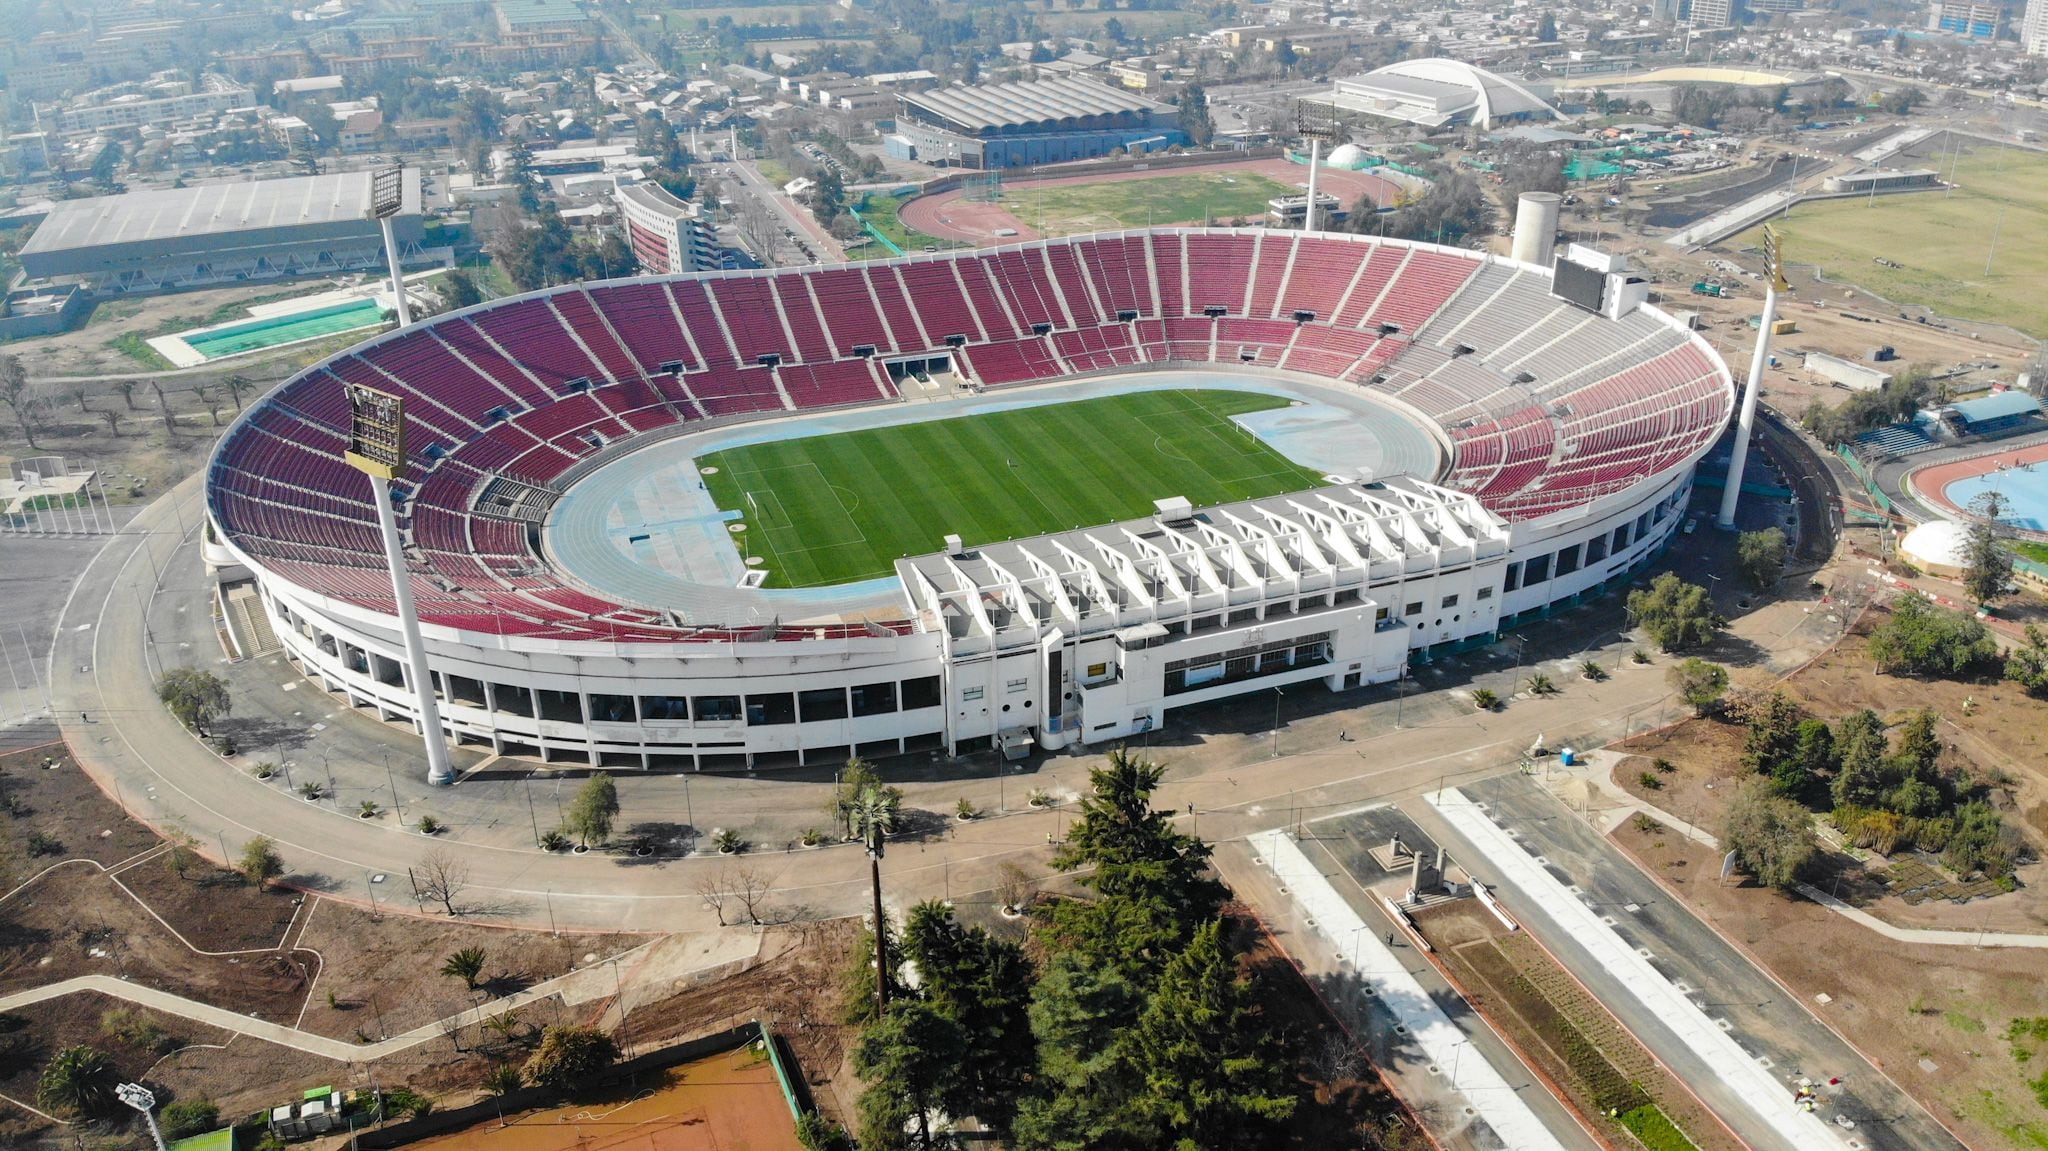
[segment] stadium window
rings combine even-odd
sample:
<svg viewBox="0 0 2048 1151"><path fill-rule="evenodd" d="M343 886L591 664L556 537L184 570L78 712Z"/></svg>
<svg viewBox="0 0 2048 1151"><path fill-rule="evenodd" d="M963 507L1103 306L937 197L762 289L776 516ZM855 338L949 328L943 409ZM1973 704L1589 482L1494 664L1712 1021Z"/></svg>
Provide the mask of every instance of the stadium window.
<svg viewBox="0 0 2048 1151"><path fill-rule="evenodd" d="M746 721L748 726L772 726L787 725L795 722L796 715L793 696L788 692L746 696Z"/></svg>
<svg viewBox="0 0 2048 1151"><path fill-rule="evenodd" d="M584 718L581 699L577 692L551 689L539 689L536 693L541 718L550 721L576 723L583 722Z"/></svg>
<svg viewBox="0 0 2048 1151"><path fill-rule="evenodd" d="M1551 556L1546 555L1531 558L1523 563L1523 586L1532 586L1545 582L1550 578Z"/></svg>
<svg viewBox="0 0 2048 1151"><path fill-rule="evenodd" d="M630 696L606 694L593 694L588 697L589 719L594 722L631 723L636 721L634 698Z"/></svg>
<svg viewBox="0 0 2048 1151"><path fill-rule="evenodd" d="M1611 550L1615 553L1619 553L1626 549L1629 544L1629 535L1630 529L1628 524L1624 524L1614 529L1611 546Z"/></svg>
<svg viewBox="0 0 2048 1151"><path fill-rule="evenodd" d="M1606 535L1602 534L1590 538L1585 545L1585 562L1590 565L1606 558L1608 553L1608 540Z"/></svg>
<svg viewBox="0 0 2048 1151"><path fill-rule="evenodd" d="M653 696L642 696L640 700L640 713L644 721L686 721L689 717L689 705L687 697Z"/></svg>
<svg viewBox="0 0 2048 1151"><path fill-rule="evenodd" d="M699 722L732 722L741 719L740 700L738 696L701 696L692 698L691 709Z"/></svg>
<svg viewBox="0 0 2048 1151"><path fill-rule="evenodd" d="M496 710L524 717L533 717L532 704L526 688L512 685L493 685L493 699Z"/></svg>
<svg viewBox="0 0 2048 1151"><path fill-rule="evenodd" d="M1326 597L1322 595L1303 597L1300 602L1298 610L1304 612L1322 609L1326 604Z"/></svg>
<svg viewBox="0 0 2048 1151"><path fill-rule="evenodd" d="M1390 618L1390 609L1386 607L1380 607L1376 609L1375 620L1375 624L1384 623Z"/></svg>
<svg viewBox="0 0 2048 1151"><path fill-rule="evenodd" d="M1490 587L1482 587L1477 590L1475 597L1476 601L1487 601L1493 598L1494 590Z"/></svg>
<svg viewBox="0 0 2048 1151"><path fill-rule="evenodd" d="M1233 625L1255 621L1259 616L1256 608L1233 609L1228 616L1228 623Z"/></svg>
<svg viewBox="0 0 2048 1151"><path fill-rule="evenodd" d="M481 681L473 678L450 674L447 678L448 689L454 702L479 707L485 706L486 700L484 685Z"/></svg>
<svg viewBox="0 0 2048 1151"><path fill-rule="evenodd" d="M941 704L941 686L939 676L931 676L902 681L900 688L902 710L914 710L936 707Z"/></svg>
<svg viewBox="0 0 2048 1151"><path fill-rule="evenodd" d="M1460 597L1456 593L1443 597L1440 607L1446 609L1456 606Z"/></svg>
<svg viewBox="0 0 2048 1151"><path fill-rule="evenodd" d="M798 707L801 721L805 723L845 719L848 715L847 692L840 688L806 690L798 693Z"/></svg>
<svg viewBox="0 0 2048 1151"><path fill-rule="evenodd" d="M1644 537L1650 525L1651 519L1649 512L1645 512L1638 516L1634 524L1633 538L1639 541Z"/></svg>
<svg viewBox="0 0 2048 1151"><path fill-rule="evenodd" d="M1334 606L1341 606L1359 602L1361 595L1360 589L1354 588L1338 590L1333 597L1332 602Z"/></svg>
<svg viewBox="0 0 2048 1151"><path fill-rule="evenodd" d="M1407 603L1404 609L1404 617L1411 617L1420 615L1423 610L1423 601L1412 601Z"/></svg>
<svg viewBox="0 0 2048 1151"><path fill-rule="evenodd" d="M1521 584L1521 564L1517 562L1511 562L1505 566L1503 590L1507 592L1517 591Z"/></svg>
<svg viewBox="0 0 2048 1151"><path fill-rule="evenodd" d="M1580 565L1580 545L1574 544L1561 549L1555 556L1555 574L1560 577L1570 574L1578 569Z"/></svg>
<svg viewBox="0 0 2048 1151"><path fill-rule="evenodd" d="M895 682L882 682L855 686L850 689L851 713L854 717L861 717L892 713L897 710Z"/></svg>
<svg viewBox="0 0 2048 1151"><path fill-rule="evenodd" d="M1191 632L1200 632L1213 629L1219 626L1220 620L1218 616L1213 614L1194 618L1191 623Z"/></svg>
<svg viewBox="0 0 2048 1151"><path fill-rule="evenodd" d="M1005 695L1013 695L1028 691L1030 683L1028 678L1006 680L1005 687Z"/></svg>
<svg viewBox="0 0 2048 1151"><path fill-rule="evenodd" d="M1108 674L1108 663L1094 663L1087 665L1086 678L1091 679L1100 679Z"/></svg>
<svg viewBox="0 0 2048 1151"><path fill-rule="evenodd" d="M965 687L962 689L961 698L963 702L972 702L979 701L984 698L985 688L979 685Z"/></svg>

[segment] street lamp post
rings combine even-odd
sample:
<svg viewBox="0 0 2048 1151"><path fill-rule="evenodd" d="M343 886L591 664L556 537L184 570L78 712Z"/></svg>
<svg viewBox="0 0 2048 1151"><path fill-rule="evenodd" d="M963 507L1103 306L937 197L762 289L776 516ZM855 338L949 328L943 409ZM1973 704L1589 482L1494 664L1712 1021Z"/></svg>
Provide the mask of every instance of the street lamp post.
<svg viewBox="0 0 2048 1151"><path fill-rule="evenodd" d="M123 1083L116 1086L115 1093L121 1102L141 1113L148 1127L156 1151L167 1151L162 1134L152 1113L155 1103L154 1095L146 1088L137 1083Z"/></svg>

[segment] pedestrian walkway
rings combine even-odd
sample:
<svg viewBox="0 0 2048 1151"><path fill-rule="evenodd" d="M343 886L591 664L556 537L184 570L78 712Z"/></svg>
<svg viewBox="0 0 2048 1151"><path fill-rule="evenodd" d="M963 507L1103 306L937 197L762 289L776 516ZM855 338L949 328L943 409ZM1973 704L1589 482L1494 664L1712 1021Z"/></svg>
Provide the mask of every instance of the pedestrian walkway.
<svg viewBox="0 0 2048 1151"><path fill-rule="evenodd" d="M1633 949L1545 867L1492 820L1483 808L1458 789L1445 789L1425 796L1431 807L1496 869L1497 877L1535 904L1715 1073L1737 1098L1792 1148L1815 1149L1847 1145L1826 1123L1794 1102L1790 1091L1683 991L1655 969L1646 950Z"/></svg>
<svg viewBox="0 0 2048 1151"><path fill-rule="evenodd" d="M541 1000L556 998L571 1007L612 997L638 1004L659 1001L672 991L670 984L704 972L713 972L745 963L758 953L762 935L735 931L701 936L675 935L652 941L603 963L585 967L369 1045L336 1039L254 1017L113 976L87 975L0 996L0 1013L75 994L95 992L185 1019L346 1064L382 1059Z"/></svg>
<svg viewBox="0 0 2048 1151"><path fill-rule="evenodd" d="M1627 792L1613 778L1613 770L1625 753L1601 750L1588 753L1573 767L1560 767L1549 773L1543 784L1574 808L1583 806L1587 815L1599 814L1599 828L1606 833L1634 813L1646 814L1700 844L1719 849L1717 837L1667 811ZM1902 927L1885 921L1807 883L1797 883L1794 889L1819 905L1893 941L1940 946L1997 947L2048 949L2048 935L1986 931L1962 931ZM1594 787L1582 797L1566 795L1561 788L1570 780L1583 779Z"/></svg>
<svg viewBox="0 0 2048 1151"><path fill-rule="evenodd" d="M1291 899L1300 905L1314 927L1343 954L1348 954L1368 993L1377 997L1419 1050L1501 1141L1502 1146L1520 1151L1564 1150L1569 1145L1548 1129L1515 1090L1381 940L1376 925L1365 921L1283 830L1252 835L1249 842Z"/></svg>

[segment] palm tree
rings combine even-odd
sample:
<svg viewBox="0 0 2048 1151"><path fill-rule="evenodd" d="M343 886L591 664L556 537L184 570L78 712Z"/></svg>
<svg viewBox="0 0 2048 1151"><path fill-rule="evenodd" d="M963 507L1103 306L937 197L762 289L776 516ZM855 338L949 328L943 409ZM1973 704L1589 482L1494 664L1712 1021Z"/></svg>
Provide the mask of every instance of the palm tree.
<svg viewBox="0 0 2048 1151"><path fill-rule="evenodd" d="M38 1085L37 1098L42 1106L53 1111L88 1118L110 1114L116 1104L115 1089L120 1079L112 1058L88 1046L78 1045L60 1050L45 1068Z"/></svg>
<svg viewBox="0 0 2048 1151"><path fill-rule="evenodd" d="M487 956L481 947L464 947L449 955L440 969L440 974L463 979L468 989L475 990L481 983Z"/></svg>
<svg viewBox="0 0 2048 1151"><path fill-rule="evenodd" d="M876 951L877 1018L885 1017L887 1006L888 968L885 943L886 929L881 894L879 865L883 852L884 838L895 824L895 807L879 787L868 786L855 796L849 806L849 827L860 835L865 844L871 867L871 881Z"/></svg>

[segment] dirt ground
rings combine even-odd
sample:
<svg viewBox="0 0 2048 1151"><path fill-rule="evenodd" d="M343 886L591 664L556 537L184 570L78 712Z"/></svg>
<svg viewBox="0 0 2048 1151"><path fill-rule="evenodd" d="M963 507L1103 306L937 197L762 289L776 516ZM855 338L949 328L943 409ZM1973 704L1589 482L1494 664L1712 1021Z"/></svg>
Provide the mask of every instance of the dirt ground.
<svg viewBox="0 0 2048 1151"><path fill-rule="evenodd" d="M1616 1147L1631 1145L1626 1129L1600 1112L1590 1089L1557 1049L1555 1016L1560 1015L1596 1046L1612 1067L1641 1088L1704 1151L1740 1151L1742 1144L1673 1076L1526 933L1512 936L1474 900L1438 904L1415 914L1416 926L1438 950L1433 957L1487 1019L1553 1085L1563 1085L1561 1096L1578 1114L1582 1122L1605 1135Z"/></svg>
<svg viewBox="0 0 2048 1151"><path fill-rule="evenodd" d="M161 841L96 790L59 744L0 756L0 850L22 887L0 903L0 994L85 974L108 974L330 1037L371 1039L407 1030L474 1005L459 981L438 973L446 954L468 945L484 948L492 984L482 994L508 992L622 952L646 940L629 935L547 935L435 918L387 914L287 892L264 892L198 861L177 874ZM0 1095L30 1102L43 1062L68 1043L86 1042L109 1053L127 1077L146 1073L170 1095L212 1096L229 1115L246 1113L313 1086L407 1085L457 1104L472 1098L489 1063L518 1058L549 1022L598 1022L609 1001L568 1008L550 999L522 1010L516 1035L496 1036L473 1027L371 1064L342 1064L173 1019L161 1021L165 1043L138 1047L106 1032L101 1018L118 1003L83 993L0 1016ZM828 1103L845 1054L831 997L856 928L838 923L776 929L755 968L632 1011L624 1030L635 1050L698 1035L758 1016L779 1026ZM0 1146L27 1146L65 1136L25 1110L0 1105ZM52 840L51 855L30 856L31 834ZM162 1050L192 1045L151 1068Z"/></svg>
<svg viewBox="0 0 2048 1151"><path fill-rule="evenodd" d="M1871 669L1867 635L1886 615L1876 607L1836 646L1778 685L1810 713L1831 721L1866 706L1896 725L1912 710L1929 706L1939 713L1950 766L1980 780L2006 780L1991 791L1992 801L2029 834L2040 853L2048 851L2048 705L1995 678L1969 682L1876 675ZM1712 833L1718 828L1725 805L1747 776L1739 761L1744 732L1734 723L1711 719L1691 721L1614 745L1639 757L1616 767L1615 781L1633 794ZM2048 929L2048 864L2036 861L2018 869L2019 891L1960 904L1934 900L1912 905L1874 889L1859 888L1859 905L1889 921L1914 927L2032 932ZM1646 771L1661 781L1661 788L1645 788L1638 779ZM1677 769L1669 774L1652 769L1657 758Z"/></svg>
<svg viewBox="0 0 2048 1151"><path fill-rule="evenodd" d="M2048 1014L2042 988L2048 977L2048 953L2033 950L1919 946L1884 940L1807 900L1791 899L1747 883L1716 884L1717 853L1668 831L1643 832L1624 822L1613 839L1696 913L1758 960L1806 1004L1950 1126L1972 1147L2048 1148L2048 1114L2036 1103L2027 1081L2039 1073L2034 1045L2002 1038L2012 1020Z"/></svg>

